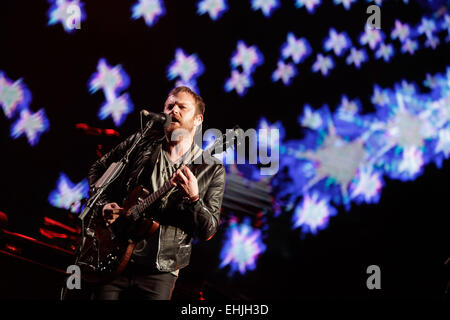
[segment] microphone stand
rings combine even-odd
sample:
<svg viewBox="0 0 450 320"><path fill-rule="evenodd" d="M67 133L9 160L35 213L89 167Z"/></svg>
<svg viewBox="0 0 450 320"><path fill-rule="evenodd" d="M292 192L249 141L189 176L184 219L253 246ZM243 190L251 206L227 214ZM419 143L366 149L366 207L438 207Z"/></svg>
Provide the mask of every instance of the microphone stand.
<svg viewBox="0 0 450 320"><path fill-rule="evenodd" d="M100 179L103 182L95 189L95 193L88 199L82 212L78 217L81 221L81 241L76 254L75 265L77 265L86 240L86 234L85 225L89 226L92 219L92 215L91 212L98 200L104 193L108 187L115 179L119 177L123 170L129 162L129 157L139 143L146 135L154 124L154 120L150 118L144 129L141 125L141 132L135 140L133 144L119 162L113 162ZM67 284L64 282L61 292L60 300L64 300L67 292ZM96 236L90 229L87 236ZM85 222L87 219L87 225Z"/></svg>

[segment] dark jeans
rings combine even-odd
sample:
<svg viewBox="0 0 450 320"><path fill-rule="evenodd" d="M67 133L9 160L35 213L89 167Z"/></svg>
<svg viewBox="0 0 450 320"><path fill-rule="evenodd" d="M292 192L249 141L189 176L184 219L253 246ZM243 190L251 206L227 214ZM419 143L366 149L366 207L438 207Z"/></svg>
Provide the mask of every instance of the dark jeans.
<svg viewBox="0 0 450 320"><path fill-rule="evenodd" d="M170 300L172 296L173 291L177 277L169 272L150 272L147 268L130 264L119 277L108 283L100 287L94 299L103 300Z"/></svg>

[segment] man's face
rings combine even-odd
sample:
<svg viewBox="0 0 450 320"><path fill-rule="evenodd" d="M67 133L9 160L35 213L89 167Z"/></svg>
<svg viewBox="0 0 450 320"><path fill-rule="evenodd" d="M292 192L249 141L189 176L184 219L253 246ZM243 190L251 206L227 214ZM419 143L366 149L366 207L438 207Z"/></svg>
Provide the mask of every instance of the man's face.
<svg viewBox="0 0 450 320"><path fill-rule="evenodd" d="M174 130L182 128L188 131L193 133L195 128L195 124L194 123L195 119L201 117L200 115L195 116L196 112L196 107L194 98L188 93L180 92L174 95L170 95L167 99L165 103L164 109L164 113L168 114L172 117L172 121L170 125L166 128L166 132L173 132Z"/></svg>

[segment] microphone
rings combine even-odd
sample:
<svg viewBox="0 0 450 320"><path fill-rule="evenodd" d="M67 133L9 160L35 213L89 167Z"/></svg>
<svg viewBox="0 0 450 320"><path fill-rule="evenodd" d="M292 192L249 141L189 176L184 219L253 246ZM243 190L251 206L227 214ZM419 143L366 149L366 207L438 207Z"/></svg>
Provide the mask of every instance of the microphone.
<svg viewBox="0 0 450 320"><path fill-rule="evenodd" d="M165 113L156 113L150 112L144 109L143 108L140 112L143 116L151 118L154 121L160 123L162 123L164 128L165 128L170 125L170 124L172 121L171 116Z"/></svg>

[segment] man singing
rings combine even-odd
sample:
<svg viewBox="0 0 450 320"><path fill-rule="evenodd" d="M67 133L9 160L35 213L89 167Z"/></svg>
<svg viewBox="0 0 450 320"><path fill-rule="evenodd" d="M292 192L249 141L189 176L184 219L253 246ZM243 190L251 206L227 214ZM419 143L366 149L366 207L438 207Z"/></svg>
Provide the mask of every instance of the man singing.
<svg viewBox="0 0 450 320"><path fill-rule="evenodd" d="M172 90L165 101L164 112L172 117L172 122L163 130L154 130L143 139L131 155L129 163L119 179L110 186L98 203L107 224L114 222L122 208L118 205L137 185L143 185L151 192L157 191L168 179L176 187L163 196L152 209L152 214L159 223L159 229L150 236L137 243L128 266L120 276L98 288L97 299L115 300L126 297L153 300L170 300L180 270L189 264L193 237L208 241L214 234L219 226L220 212L225 185L225 170L223 164L219 162L212 164L200 163L194 159L205 156L200 148L194 142L194 135L203 122L205 106L202 98L187 87L180 86ZM91 194L95 183L103 174L112 162L117 162L122 158L138 135L134 134L106 154L91 167L88 178ZM181 161L185 163L196 163L191 171L187 166L177 170Z"/></svg>

